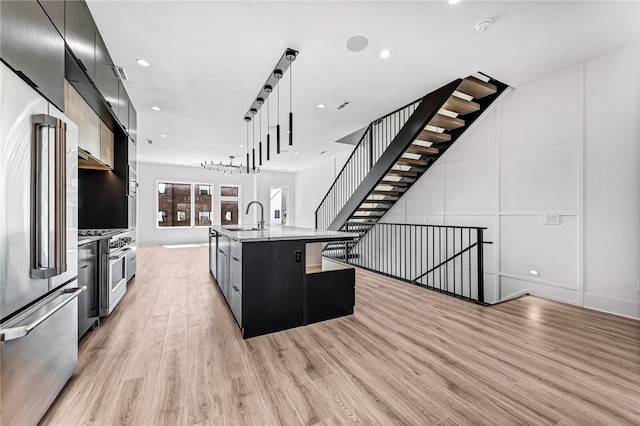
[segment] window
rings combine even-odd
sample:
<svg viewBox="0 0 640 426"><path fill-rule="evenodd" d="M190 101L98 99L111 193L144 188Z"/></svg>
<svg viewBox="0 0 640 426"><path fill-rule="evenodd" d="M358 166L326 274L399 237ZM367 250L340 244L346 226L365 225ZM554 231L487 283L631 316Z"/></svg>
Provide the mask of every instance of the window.
<svg viewBox="0 0 640 426"><path fill-rule="evenodd" d="M194 219L195 226L211 226L212 210L212 189L211 185L195 185L194 210L195 214Z"/></svg>
<svg viewBox="0 0 640 426"><path fill-rule="evenodd" d="M221 225L237 225L239 222L239 186L220 186L220 193L221 198L220 207L220 221Z"/></svg>
<svg viewBox="0 0 640 426"><path fill-rule="evenodd" d="M158 227L192 227L207 226L211 225L212 209L212 185L180 183L158 182L158 203L157 220Z"/></svg>

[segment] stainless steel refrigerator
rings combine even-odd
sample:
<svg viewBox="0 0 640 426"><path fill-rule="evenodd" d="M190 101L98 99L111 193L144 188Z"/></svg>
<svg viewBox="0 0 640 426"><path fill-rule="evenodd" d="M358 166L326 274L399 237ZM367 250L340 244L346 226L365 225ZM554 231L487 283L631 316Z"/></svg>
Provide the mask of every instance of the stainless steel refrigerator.
<svg viewBox="0 0 640 426"><path fill-rule="evenodd" d="M0 64L0 342L0 425L24 425L37 424L77 367L77 297L82 290L77 285L77 191L78 182L77 163L77 126L3 64Z"/></svg>

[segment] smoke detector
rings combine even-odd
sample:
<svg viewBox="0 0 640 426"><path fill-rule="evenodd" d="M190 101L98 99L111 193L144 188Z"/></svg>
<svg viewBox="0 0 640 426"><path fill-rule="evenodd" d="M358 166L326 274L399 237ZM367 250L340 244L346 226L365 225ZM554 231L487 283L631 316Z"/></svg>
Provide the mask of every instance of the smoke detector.
<svg viewBox="0 0 640 426"><path fill-rule="evenodd" d="M486 19L479 22L475 25L475 29L480 33L484 32L490 28L493 22L492 19Z"/></svg>

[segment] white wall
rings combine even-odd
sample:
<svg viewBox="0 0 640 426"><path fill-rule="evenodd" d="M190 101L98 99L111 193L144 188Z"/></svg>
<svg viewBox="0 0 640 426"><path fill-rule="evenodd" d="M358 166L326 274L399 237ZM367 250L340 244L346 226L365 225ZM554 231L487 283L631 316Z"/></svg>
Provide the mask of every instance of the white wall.
<svg viewBox="0 0 640 426"><path fill-rule="evenodd" d="M640 318L640 213L640 73L638 45L587 63L585 67L585 133L584 158L585 182L584 205L584 306Z"/></svg>
<svg viewBox="0 0 640 426"><path fill-rule="evenodd" d="M182 244L187 243L206 243L208 239L208 228L157 228L157 190L156 186L158 181L210 184L214 186L213 217L214 224L220 224L220 205L219 188L221 184L232 184L241 186L239 209L239 224L256 224L259 216L257 207L252 207L249 215L245 215L246 205L253 200L258 200L268 209L270 195L269 187L278 185L294 187L294 173L272 172L263 171L256 175L237 174L233 175L206 171L198 167L179 166L140 162L138 166L138 241L140 245ZM268 210L265 214L268 219Z"/></svg>
<svg viewBox="0 0 640 426"><path fill-rule="evenodd" d="M635 288L640 275L640 227L639 88L638 46L636 45L506 93L467 132L396 204L383 218L384 222L487 226L485 239L495 244L486 246L486 293L498 300L524 290L536 295L633 317L640 318L640 295ZM542 218L545 213L560 214L560 225L543 225ZM530 269L540 271L538 278L529 274Z"/></svg>
<svg viewBox="0 0 640 426"><path fill-rule="evenodd" d="M291 206L294 206L294 211L296 216L295 225L300 227L315 228L315 211L333 183L337 175L340 171L351 154L352 146L345 145L345 147L341 147L342 152L333 156L324 159L314 166L298 172L295 175L295 201L289 200Z"/></svg>

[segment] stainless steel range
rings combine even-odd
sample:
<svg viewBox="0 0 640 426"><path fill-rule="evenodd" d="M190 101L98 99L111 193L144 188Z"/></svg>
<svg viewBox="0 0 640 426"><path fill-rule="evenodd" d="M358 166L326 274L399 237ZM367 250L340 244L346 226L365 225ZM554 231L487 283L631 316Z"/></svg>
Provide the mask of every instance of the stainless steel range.
<svg viewBox="0 0 640 426"><path fill-rule="evenodd" d="M84 238L100 238L100 253L101 263L99 269L104 272L99 272L100 316L107 316L111 314L126 292L126 284L136 271L136 230L116 229L90 229L79 231L79 237Z"/></svg>

